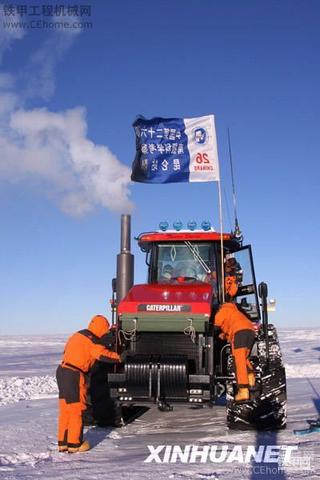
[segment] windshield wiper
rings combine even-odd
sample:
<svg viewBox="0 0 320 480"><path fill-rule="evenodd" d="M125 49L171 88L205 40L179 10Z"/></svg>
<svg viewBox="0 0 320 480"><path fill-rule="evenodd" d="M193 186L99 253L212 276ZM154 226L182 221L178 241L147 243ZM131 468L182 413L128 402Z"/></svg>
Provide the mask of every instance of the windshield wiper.
<svg viewBox="0 0 320 480"><path fill-rule="evenodd" d="M200 264L206 272L207 274L211 274L212 273L210 269L207 265L205 261L204 261L196 247L189 241L184 241L184 242L189 249Z"/></svg>

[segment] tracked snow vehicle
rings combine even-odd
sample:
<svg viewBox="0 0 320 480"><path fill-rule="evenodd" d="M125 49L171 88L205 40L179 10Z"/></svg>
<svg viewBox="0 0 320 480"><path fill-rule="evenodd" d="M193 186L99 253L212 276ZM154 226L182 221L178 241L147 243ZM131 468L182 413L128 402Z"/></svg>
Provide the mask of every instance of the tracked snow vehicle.
<svg viewBox="0 0 320 480"><path fill-rule="evenodd" d="M107 339L108 345L123 353L124 363L111 367L101 366L92 380L94 413L98 422L103 425L120 423L123 407L156 403L161 410L170 410L177 403L193 406L207 404L213 407L219 398L225 396L227 424L231 428L243 428L272 429L286 427L286 379L275 326L268 324L267 301L267 284L261 283L257 288L250 244L244 246L234 234L223 234L223 238L205 222L201 231L191 222L189 230L182 230L179 224L175 230L168 230L166 224L160 224L161 230L138 235L138 244L146 259L148 280L146 284L133 285L133 257L130 251L130 216L122 215L121 250L117 260L117 277L113 282L114 326ZM222 257L224 262L232 259L236 269L238 292L234 300L239 308L253 323L256 333L256 339L250 358L254 368L258 387L246 403L237 404L234 400L236 384L230 344L219 339L219 330L215 326L215 315L223 300Z"/></svg>

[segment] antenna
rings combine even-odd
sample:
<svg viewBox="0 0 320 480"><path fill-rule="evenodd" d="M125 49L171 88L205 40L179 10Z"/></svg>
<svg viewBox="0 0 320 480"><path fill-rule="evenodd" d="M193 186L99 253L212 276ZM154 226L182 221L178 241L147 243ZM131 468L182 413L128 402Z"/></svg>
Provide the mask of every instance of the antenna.
<svg viewBox="0 0 320 480"><path fill-rule="evenodd" d="M241 242L242 242L243 238L242 232L241 231L239 225L237 214L236 194L234 178L233 162L231 144L230 132L229 128L227 129L228 135L228 139L229 155L230 165L232 184L233 205L235 221L235 232L234 232L237 239Z"/></svg>

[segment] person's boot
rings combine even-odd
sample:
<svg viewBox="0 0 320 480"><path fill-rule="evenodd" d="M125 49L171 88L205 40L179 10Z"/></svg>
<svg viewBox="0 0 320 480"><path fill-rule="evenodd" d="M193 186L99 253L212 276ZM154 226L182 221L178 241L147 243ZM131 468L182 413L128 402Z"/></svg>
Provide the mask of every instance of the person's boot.
<svg viewBox="0 0 320 480"><path fill-rule="evenodd" d="M248 381L249 387L255 387L256 381L255 376L253 372L249 372L248 375Z"/></svg>
<svg viewBox="0 0 320 480"><path fill-rule="evenodd" d="M66 445L59 445L58 448L58 452L60 453L67 452L68 450L68 446Z"/></svg>
<svg viewBox="0 0 320 480"><path fill-rule="evenodd" d="M68 447L68 453L78 453L84 452L90 450L91 447L88 441L86 440L78 447Z"/></svg>
<svg viewBox="0 0 320 480"><path fill-rule="evenodd" d="M238 390L237 394L235 396L235 402L244 402L248 401L250 397L249 393L249 389L245 387L240 387Z"/></svg>

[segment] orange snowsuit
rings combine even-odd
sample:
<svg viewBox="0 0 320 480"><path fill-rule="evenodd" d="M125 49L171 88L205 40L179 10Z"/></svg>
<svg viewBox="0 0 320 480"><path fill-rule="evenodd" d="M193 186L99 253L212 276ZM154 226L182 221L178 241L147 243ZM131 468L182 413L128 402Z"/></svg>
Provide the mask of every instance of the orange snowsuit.
<svg viewBox="0 0 320 480"><path fill-rule="evenodd" d="M255 336L255 332L252 323L244 314L240 312L235 304L231 303L223 303L215 317L215 325L221 328L223 338L230 342L234 359L237 383L239 387L248 387L248 372L254 371L252 365L248 358L254 342Z"/></svg>
<svg viewBox="0 0 320 480"><path fill-rule="evenodd" d="M68 340L66 344L61 365L58 366L56 374L59 392L59 411L58 434L58 445L77 448L82 444L83 425L82 414L86 407L87 388L86 383L86 376L97 359L104 362L118 362L120 358L118 354L107 349L100 343L100 338L109 331L109 324L106 318L100 315L96 315L91 321L87 329L79 331L71 336Z"/></svg>

